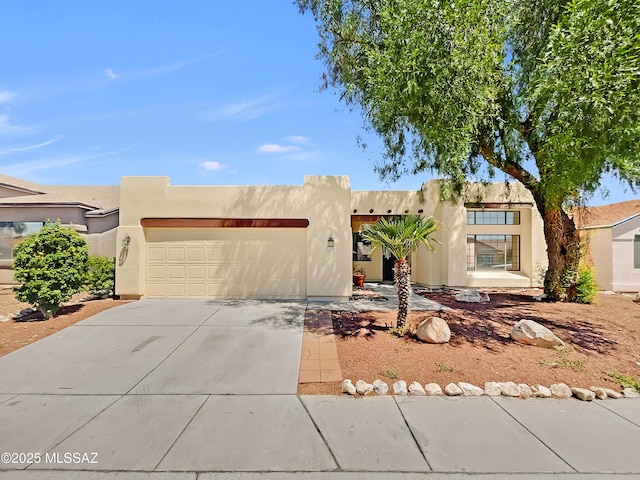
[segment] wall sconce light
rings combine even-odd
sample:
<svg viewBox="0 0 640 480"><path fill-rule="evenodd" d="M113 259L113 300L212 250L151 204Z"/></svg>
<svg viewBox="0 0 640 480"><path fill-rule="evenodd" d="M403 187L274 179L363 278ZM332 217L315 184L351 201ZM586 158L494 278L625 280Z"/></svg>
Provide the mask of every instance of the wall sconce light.
<svg viewBox="0 0 640 480"><path fill-rule="evenodd" d="M333 252L334 250L335 245L335 241L332 235L331 233L327 241L327 247L329 252Z"/></svg>
<svg viewBox="0 0 640 480"><path fill-rule="evenodd" d="M128 248L129 245L131 240L129 234L125 234L125 235L122 239L122 247L124 248Z"/></svg>

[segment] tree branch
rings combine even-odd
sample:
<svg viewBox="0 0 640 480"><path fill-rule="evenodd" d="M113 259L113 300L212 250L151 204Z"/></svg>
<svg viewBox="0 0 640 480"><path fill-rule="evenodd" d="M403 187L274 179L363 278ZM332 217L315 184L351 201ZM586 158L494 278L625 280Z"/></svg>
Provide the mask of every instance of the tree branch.
<svg viewBox="0 0 640 480"><path fill-rule="evenodd" d="M488 163L506 173L522 183L528 190L532 191L537 190L538 183L538 179L519 164L508 158L504 158L496 154L494 145L489 143L486 138L479 138L478 143L480 153Z"/></svg>

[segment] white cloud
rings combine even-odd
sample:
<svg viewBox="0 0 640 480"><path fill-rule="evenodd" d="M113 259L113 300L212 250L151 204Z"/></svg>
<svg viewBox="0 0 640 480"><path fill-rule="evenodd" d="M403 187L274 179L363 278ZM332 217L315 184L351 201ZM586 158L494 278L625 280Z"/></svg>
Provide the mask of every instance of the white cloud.
<svg viewBox="0 0 640 480"><path fill-rule="evenodd" d="M267 144L264 144L257 149L257 152L262 153L285 153L297 151L301 150L301 148L297 146L291 145Z"/></svg>
<svg viewBox="0 0 640 480"><path fill-rule="evenodd" d="M292 135L294 136L285 137L284 139L289 142L292 143L301 144L305 144L309 142L309 139L303 136L297 135Z"/></svg>
<svg viewBox="0 0 640 480"><path fill-rule="evenodd" d="M0 116L0 135L7 134L21 133L25 132L30 131L30 128L25 126L11 124L9 121L9 114L5 114Z"/></svg>
<svg viewBox="0 0 640 480"><path fill-rule="evenodd" d="M135 147L133 145L123 149L89 155L51 157L27 162L22 162L9 165L3 167L3 173L10 176L19 177L25 177L35 172L63 167L83 162L88 160L120 154Z"/></svg>
<svg viewBox="0 0 640 480"><path fill-rule="evenodd" d="M16 96L17 95L12 92L8 91L0 91L0 104L9 102L10 101L16 97Z"/></svg>
<svg viewBox="0 0 640 480"><path fill-rule="evenodd" d="M224 164L217 161L204 161L199 164L202 168L203 168L208 171L221 171L226 170L230 167L226 164Z"/></svg>
<svg viewBox="0 0 640 480"><path fill-rule="evenodd" d="M105 73L110 79L114 80L119 78L121 77L112 70L114 69L109 68L105 70Z"/></svg>
<svg viewBox="0 0 640 480"><path fill-rule="evenodd" d="M259 117L288 105L288 101L275 101L285 93L279 88L278 90L263 96L230 103L219 107L202 112L198 117L202 120L209 121L226 120L238 123L243 123Z"/></svg>
<svg viewBox="0 0 640 480"><path fill-rule="evenodd" d="M0 156L15 153L32 150L44 147L52 144L62 139L64 135L59 135L54 138L37 144L19 147L12 147L0 150Z"/></svg>

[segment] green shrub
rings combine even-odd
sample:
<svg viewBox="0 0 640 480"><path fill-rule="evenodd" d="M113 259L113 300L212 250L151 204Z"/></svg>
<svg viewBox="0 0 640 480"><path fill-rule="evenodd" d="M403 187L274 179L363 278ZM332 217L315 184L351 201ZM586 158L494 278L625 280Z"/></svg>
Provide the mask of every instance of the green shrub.
<svg viewBox="0 0 640 480"><path fill-rule="evenodd" d="M579 303L590 304L596 299L599 288L596 279L595 269L592 267L584 266L580 266L578 272L578 279L576 283L576 301Z"/></svg>
<svg viewBox="0 0 640 480"><path fill-rule="evenodd" d="M87 288L90 294L95 298L105 298L114 295L115 279L115 259L113 258L90 256L89 259L87 282Z"/></svg>
<svg viewBox="0 0 640 480"><path fill-rule="evenodd" d="M15 279L21 285L14 288L17 300L29 303L42 312L46 318L55 317L62 303L69 300L73 294L81 290L86 280L88 264L88 248L86 242L75 230L61 226L59 222L47 224L37 233L30 235L17 245L14 251L14 261Z"/></svg>

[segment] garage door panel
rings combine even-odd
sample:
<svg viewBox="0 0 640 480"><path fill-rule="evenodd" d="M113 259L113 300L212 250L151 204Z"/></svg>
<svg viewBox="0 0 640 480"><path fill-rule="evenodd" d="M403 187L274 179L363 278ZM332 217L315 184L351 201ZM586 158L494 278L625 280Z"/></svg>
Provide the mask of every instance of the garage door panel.
<svg viewBox="0 0 640 480"><path fill-rule="evenodd" d="M146 269L147 297L233 298L306 298L306 229L270 228L170 229L145 229L147 244L147 262Z"/></svg>

